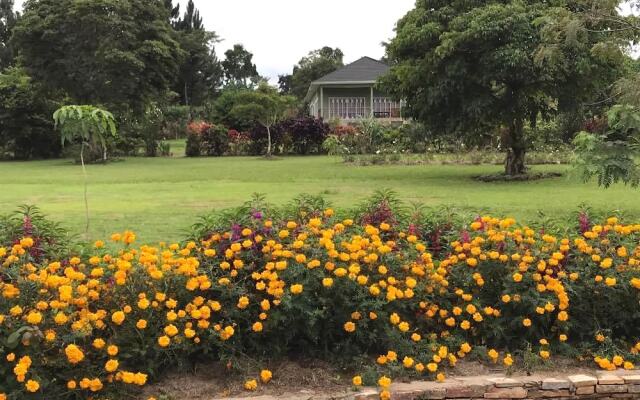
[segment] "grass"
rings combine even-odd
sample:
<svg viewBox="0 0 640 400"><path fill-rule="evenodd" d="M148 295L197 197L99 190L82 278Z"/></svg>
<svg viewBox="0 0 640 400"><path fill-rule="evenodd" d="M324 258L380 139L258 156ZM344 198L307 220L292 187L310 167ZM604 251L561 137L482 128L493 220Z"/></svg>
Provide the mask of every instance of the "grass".
<svg viewBox="0 0 640 400"><path fill-rule="evenodd" d="M289 157L272 161L254 157L226 158L133 158L105 165L89 166L89 197L92 219L91 238L106 238L112 232L130 229L136 231L141 241L177 240L198 216L211 210L237 206L256 192L266 194L269 201L275 204L285 203L300 193L323 194L336 206L352 206L372 194L376 189L389 188L397 192L404 200L422 203L429 206L447 205L479 213L486 212L523 219L533 219L540 210L549 216L567 216L583 203L601 212L620 210L633 217L640 217L640 204L636 190L620 186L605 190L572 178L558 178L531 182L485 183L474 181L471 176L499 172L500 166L457 166L453 165L381 166L360 167L341 163L336 158L318 156L314 157ZM81 233L83 228L82 169L68 160L0 163L2 182L0 189L0 214L12 211L22 204L33 204L74 232ZM533 171L567 171L567 166L535 166Z"/></svg>

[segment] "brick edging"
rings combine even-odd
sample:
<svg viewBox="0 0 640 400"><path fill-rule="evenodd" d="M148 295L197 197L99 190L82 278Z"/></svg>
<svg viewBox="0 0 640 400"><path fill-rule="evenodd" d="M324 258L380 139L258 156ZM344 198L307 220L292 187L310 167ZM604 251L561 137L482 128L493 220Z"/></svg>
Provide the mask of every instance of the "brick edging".
<svg viewBox="0 0 640 400"><path fill-rule="evenodd" d="M603 374L586 374L572 375L556 378L529 376L516 377L492 376L458 377L448 379L441 383L435 382L424 382L398 383L391 385L390 390L392 400L434 400L499 399L599 399L603 400L618 399L640 399L640 374L620 374L607 373ZM353 396L354 400L370 400L379 399L379 391L374 388L365 388Z"/></svg>

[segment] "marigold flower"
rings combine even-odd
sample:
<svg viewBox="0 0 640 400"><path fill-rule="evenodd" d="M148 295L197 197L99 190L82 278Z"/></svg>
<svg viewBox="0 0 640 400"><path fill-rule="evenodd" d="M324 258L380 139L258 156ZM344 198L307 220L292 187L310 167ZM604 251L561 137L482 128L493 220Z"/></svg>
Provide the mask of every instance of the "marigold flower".
<svg viewBox="0 0 640 400"><path fill-rule="evenodd" d="M253 391L257 390L258 384L256 380L254 379L250 380L247 380L244 384L244 388L249 391Z"/></svg>
<svg viewBox="0 0 640 400"><path fill-rule="evenodd" d="M69 344L65 349L65 353L69 362L72 364L77 364L81 362L85 357L84 354L80 348L74 344Z"/></svg>
<svg viewBox="0 0 640 400"><path fill-rule="evenodd" d="M260 371L260 378L262 382L266 384L267 383L272 379L272 372L269 370L265 370L267 369Z"/></svg>
<svg viewBox="0 0 640 400"><path fill-rule="evenodd" d="M33 380L28 380L26 384L25 385L26 390L31 393L34 393L38 391L40 387L40 385L37 381Z"/></svg>

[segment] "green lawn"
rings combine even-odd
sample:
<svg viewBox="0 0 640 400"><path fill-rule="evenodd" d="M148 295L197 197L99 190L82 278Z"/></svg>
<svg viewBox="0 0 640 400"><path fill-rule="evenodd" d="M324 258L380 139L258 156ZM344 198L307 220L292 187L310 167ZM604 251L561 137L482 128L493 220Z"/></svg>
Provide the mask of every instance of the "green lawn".
<svg viewBox="0 0 640 400"><path fill-rule="evenodd" d="M446 205L526 219L535 217L538 210L553 216L566 216L583 202L600 211L621 210L632 216L640 216L638 191L620 186L606 190L597 188L595 184L583 184L575 179L563 178L521 183L481 183L470 179L474 175L500 171L500 166L373 166L361 167L344 165L333 158L319 157L291 157L270 161L254 157L232 158L134 158L115 163L88 167L93 238L105 237L112 232L127 229L135 229L142 241L175 240L198 216L210 210L236 206L256 192L264 193L272 203L285 203L299 193L324 194L336 206L350 206L372 194L376 189L389 188L398 192L403 199L431 205ZM21 204L35 204L50 216L75 232L80 233L83 225L82 176L81 168L67 160L0 163L0 213L11 211ZM564 166L543 166L533 170L566 170Z"/></svg>

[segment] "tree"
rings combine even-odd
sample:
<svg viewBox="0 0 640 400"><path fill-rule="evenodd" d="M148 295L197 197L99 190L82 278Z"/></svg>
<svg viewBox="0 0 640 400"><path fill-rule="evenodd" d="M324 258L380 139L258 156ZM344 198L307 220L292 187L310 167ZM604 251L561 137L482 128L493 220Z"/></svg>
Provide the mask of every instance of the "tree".
<svg viewBox="0 0 640 400"><path fill-rule="evenodd" d="M20 14L13 11L14 7L14 0L0 0L0 71L13 65L14 57L13 51L10 45L9 41L12 35L12 31L20 16Z"/></svg>
<svg viewBox="0 0 640 400"><path fill-rule="evenodd" d="M182 49L186 52L186 56L180 67L177 81L175 85L174 91L180 94L181 104L186 105L201 105L218 90L222 83L223 73L222 67L216 55L214 45L218 40L217 34L205 30L202 19L192 0L190 0L182 18L174 21L173 26L178 35L178 41Z"/></svg>
<svg viewBox="0 0 640 400"><path fill-rule="evenodd" d="M338 48L333 48L327 46L310 52L307 56L303 57L293 69L290 80L290 93L295 96L300 100L304 99L311 83L325 75L334 71L343 66L343 52Z"/></svg>
<svg viewBox="0 0 640 400"><path fill-rule="evenodd" d="M98 0L86 1L64 0L30 0L25 5L24 14L14 29L12 43L18 48L23 63L30 75L51 87L63 90L79 103L104 104L118 110L130 107L136 112L143 113L147 101L165 96L179 70L179 66L184 55L168 22L169 14L163 2L159 0Z"/></svg>
<svg viewBox="0 0 640 400"><path fill-rule="evenodd" d="M58 137L54 134L55 130L51 119L51 115L58 105L54 94L44 92L42 85L32 79L27 75L23 69L16 67L10 67L0 74L0 153L4 150L7 155L15 159L26 160L56 157L60 155L60 145Z"/></svg>
<svg viewBox="0 0 640 400"><path fill-rule="evenodd" d="M109 136L115 136L117 131L113 115L109 112L96 107L86 105L82 106L71 105L62 107L55 111L53 118L56 128L60 129L62 142L63 147L66 142L80 141L81 145L80 156L84 180L84 197L86 220L85 233L88 237L90 223L88 202L87 183L87 174L84 159L84 154L85 148L100 145L105 153L105 161L106 159L106 138Z"/></svg>
<svg viewBox="0 0 640 400"><path fill-rule="evenodd" d="M291 94L292 90L292 75L290 74L283 74L278 76L278 87L281 94Z"/></svg>
<svg viewBox="0 0 640 400"><path fill-rule="evenodd" d="M295 104L295 99L291 96L284 96L279 94L276 88L270 86L263 81L256 90L247 90L238 92L233 108L231 110L232 115L248 117L265 128L267 131L267 143L266 157L272 157L272 147L271 128L279 122L285 119L292 111Z"/></svg>
<svg viewBox="0 0 640 400"><path fill-rule="evenodd" d="M253 54L246 50L242 44L236 44L233 48L226 51L225 54L225 59L222 63L227 84L239 86L248 87L250 83L257 83L260 79L256 66L253 62Z"/></svg>
<svg viewBox="0 0 640 400"><path fill-rule="evenodd" d="M576 136L574 141L576 157L574 163L585 182L597 177L599 186L607 188L615 183L622 182L633 187L640 187L640 166L637 160L640 153L640 110L632 105L615 105L609 111L606 118L607 126L604 132L582 132Z"/></svg>
<svg viewBox="0 0 640 400"><path fill-rule="evenodd" d="M189 0L187 4L186 10L182 18L178 20L174 23L174 29L181 31L192 31L197 30L204 31L203 19L201 18L199 10L196 9L193 0ZM177 6L179 11L179 4L178 6Z"/></svg>
<svg viewBox="0 0 640 400"><path fill-rule="evenodd" d="M407 114L422 122L434 132L464 136L500 129L503 133L502 144L506 148L505 173L510 176L526 173L525 163L526 143L523 130L526 121L535 121L540 115L548 116L596 98L604 86L611 85L619 68L621 52L593 52L592 47L602 40L600 34L586 30L578 34L586 36L583 42L572 40L568 37L556 46L553 53L545 51L544 34L552 16L560 12L573 13L575 1L556 1L553 8L547 0L517 1L484 1L444 2L440 0L423 0L397 23L396 36L387 46L387 55L392 65L391 72L382 81L383 88L397 98L407 100Z"/></svg>

